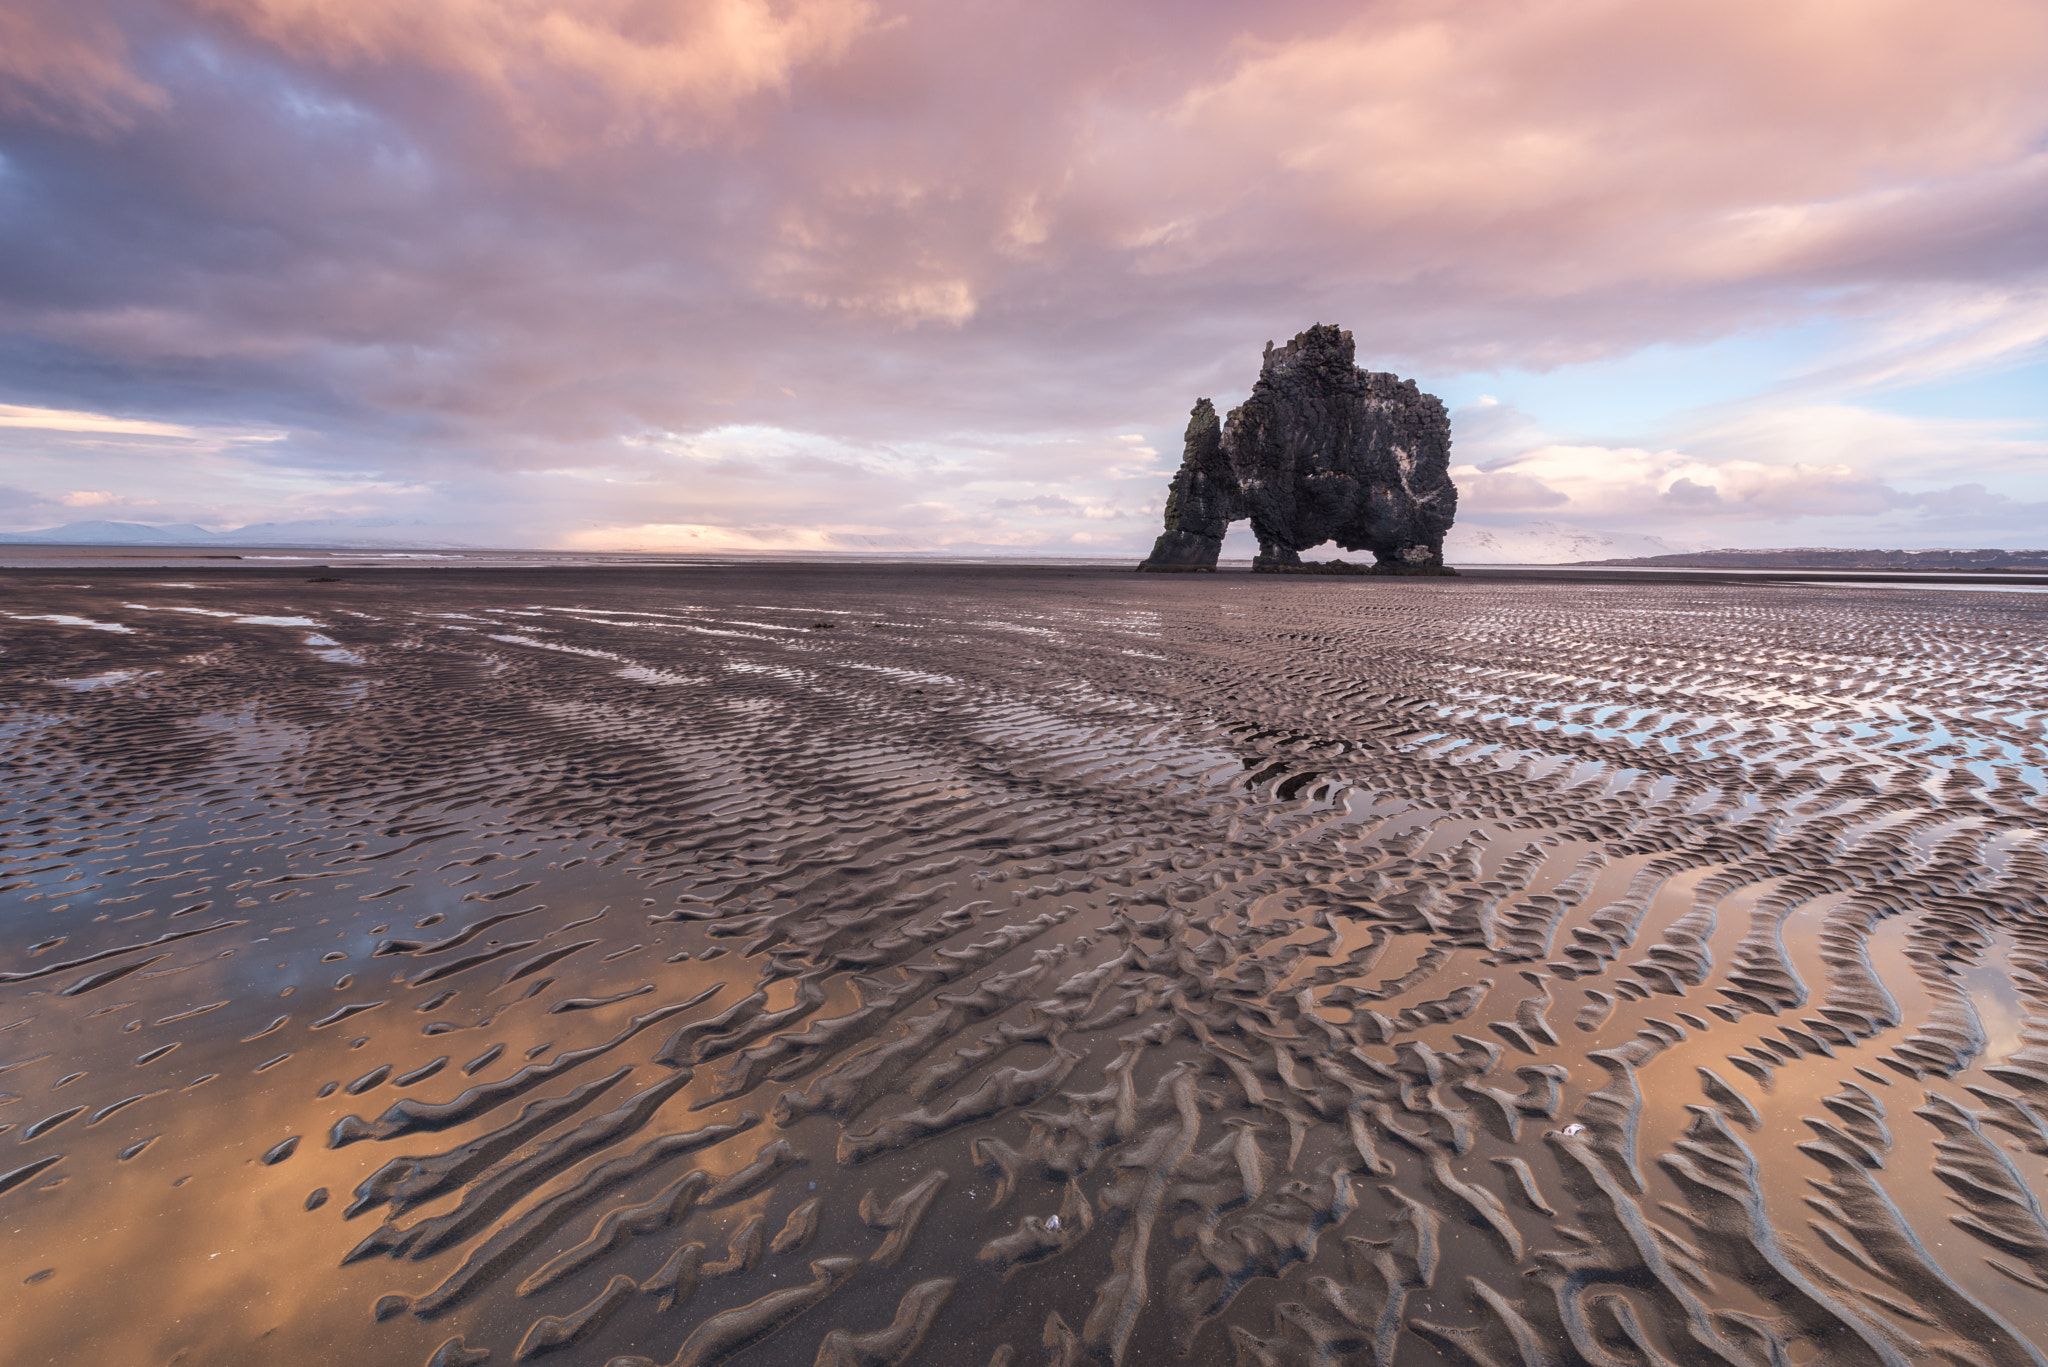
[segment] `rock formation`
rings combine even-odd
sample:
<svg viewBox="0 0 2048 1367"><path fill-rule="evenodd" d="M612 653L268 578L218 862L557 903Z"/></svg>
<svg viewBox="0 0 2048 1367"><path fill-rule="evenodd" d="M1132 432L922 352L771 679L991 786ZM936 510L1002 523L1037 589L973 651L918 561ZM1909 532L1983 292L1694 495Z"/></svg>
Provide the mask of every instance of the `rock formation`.
<svg viewBox="0 0 2048 1367"><path fill-rule="evenodd" d="M1300 551L1331 540L1349 550L1372 550L1377 573L1444 573L1441 543L1455 516L1457 491L1448 474L1449 420L1441 401L1391 374L1368 372L1355 366L1352 334L1318 323L1280 349L1268 344L1259 378L1248 400L1219 424L1210 399L1197 400L1186 432L1184 457L1167 499L1164 530L1141 570L1212 570L1229 524L1248 517L1260 543L1254 570L1303 571Z"/></svg>

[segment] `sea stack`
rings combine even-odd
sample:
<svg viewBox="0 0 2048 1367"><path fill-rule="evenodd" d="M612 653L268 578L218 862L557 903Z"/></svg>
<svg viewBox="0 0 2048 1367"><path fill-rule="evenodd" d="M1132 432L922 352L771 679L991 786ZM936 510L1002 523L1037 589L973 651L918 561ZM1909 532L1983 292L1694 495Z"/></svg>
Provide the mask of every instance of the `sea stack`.
<svg viewBox="0 0 2048 1367"><path fill-rule="evenodd" d="M1210 399L1197 400L1186 432L1183 462L1172 482L1165 510L1165 528L1141 571L1212 571L1229 524L1248 517L1260 543L1255 572L1341 572L1350 566L1304 566L1299 552L1330 540L1351 551L1371 550L1379 574L1445 574L1441 544L1455 517L1457 493L1449 474L1449 417L1442 402L1405 379L1357 368L1352 333L1318 323L1279 349L1267 344L1260 375L1248 400L1219 424Z"/></svg>

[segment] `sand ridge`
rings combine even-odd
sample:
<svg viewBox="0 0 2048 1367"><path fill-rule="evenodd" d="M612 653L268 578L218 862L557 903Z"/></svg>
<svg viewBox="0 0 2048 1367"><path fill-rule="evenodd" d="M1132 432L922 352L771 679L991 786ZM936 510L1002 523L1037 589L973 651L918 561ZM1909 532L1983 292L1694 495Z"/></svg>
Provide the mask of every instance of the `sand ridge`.
<svg viewBox="0 0 2048 1367"><path fill-rule="evenodd" d="M724 566L690 569L285 573L10 572L1 626L0 1215L21 1360L309 1361L641 1363L1565 1363L2043 1362L2048 1284L2048 868L2041 599L1782 585L1166 578L1056 569Z"/></svg>

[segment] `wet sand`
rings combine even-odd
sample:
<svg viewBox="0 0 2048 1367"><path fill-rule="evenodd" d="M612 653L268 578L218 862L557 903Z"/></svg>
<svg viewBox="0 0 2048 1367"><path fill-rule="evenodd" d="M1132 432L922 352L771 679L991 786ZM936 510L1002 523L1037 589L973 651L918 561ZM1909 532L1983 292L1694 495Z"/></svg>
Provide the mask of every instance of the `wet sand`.
<svg viewBox="0 0 2048 1367"><path fill-rule="evenodd" d="M1860 1364L2048 1362L2048 596L1586 575L1343 581L1050 568L718 565L528 570L192 567L12 569L0 584L0 1283L10 1363L1040 1364Z"/></svg>

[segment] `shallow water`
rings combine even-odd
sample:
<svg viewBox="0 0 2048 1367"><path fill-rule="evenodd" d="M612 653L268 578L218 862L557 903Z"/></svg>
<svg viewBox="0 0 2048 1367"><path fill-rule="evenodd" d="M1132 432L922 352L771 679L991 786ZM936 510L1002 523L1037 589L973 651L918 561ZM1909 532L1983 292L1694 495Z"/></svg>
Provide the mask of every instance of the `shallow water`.
<svg viewBox="0 0 2048 1367"><path fill-rule="evenodd" d="M110 571L5 572L0 654L0 1274L12 1362L745 1364L1328 1363L2041 1363L2048 1346L2048 885L2041 599L1774 586L1160 577L1071 569L710 566L679 569L200 571L188 585Z"/></svg>

